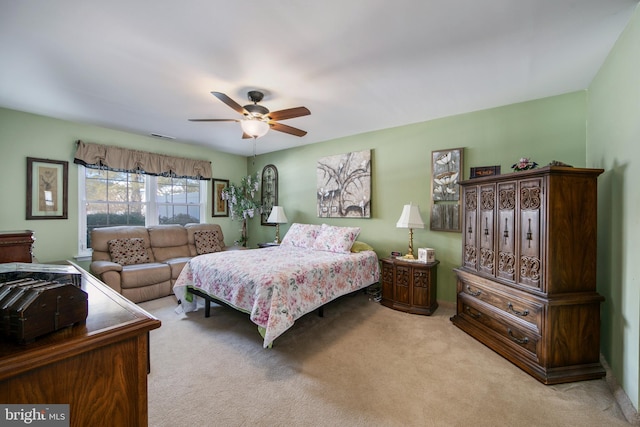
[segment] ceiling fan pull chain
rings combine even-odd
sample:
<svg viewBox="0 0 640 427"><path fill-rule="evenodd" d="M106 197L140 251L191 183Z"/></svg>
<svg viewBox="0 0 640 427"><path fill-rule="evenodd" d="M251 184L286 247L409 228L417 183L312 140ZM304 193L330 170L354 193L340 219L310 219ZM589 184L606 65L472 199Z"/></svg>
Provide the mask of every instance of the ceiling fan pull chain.
<svg viewBox="0 0 640 427"><path fill-rule="evenodd" d="M257 139L254 135L253 140L253 159L252 164L255 165L256 151L256 139Z"/></svg>

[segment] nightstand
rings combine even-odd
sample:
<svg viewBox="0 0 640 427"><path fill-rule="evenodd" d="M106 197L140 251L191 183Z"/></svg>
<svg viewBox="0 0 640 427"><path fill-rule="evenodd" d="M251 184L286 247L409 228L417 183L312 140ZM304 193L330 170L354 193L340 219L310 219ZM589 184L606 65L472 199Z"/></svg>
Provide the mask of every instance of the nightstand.
<svg viewBox="0 0 640 427"><path fill-rule="evenodd" d="M258 248L264 248L276 246L279 246L279 244L274 242L268 242L264 243L258 243Z"/></svg>
<svg viewBox="0 0 640 427"><path fill-rule="evenodd" d="M437 267L439 261L428 263L403 260L399 258L386 258L381 260L382 266L382 295L381 304L397 310L415 314L430 315L438 308L437 297Z"/></svg>

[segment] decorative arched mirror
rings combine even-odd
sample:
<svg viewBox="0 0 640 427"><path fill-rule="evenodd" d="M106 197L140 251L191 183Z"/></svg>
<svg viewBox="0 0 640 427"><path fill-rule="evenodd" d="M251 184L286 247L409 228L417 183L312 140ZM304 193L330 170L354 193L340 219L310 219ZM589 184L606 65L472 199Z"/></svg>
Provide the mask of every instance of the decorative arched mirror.
<svg viewBox="0 0 640 427"><path fill-rule="evenodd" d="M262 212L261 217L261 225L275 226L277 224L268 223L267 220L271 212L273 206L278 205L278 172L275 165L269 164L264 167L262 172L261 195Z"/></svg>

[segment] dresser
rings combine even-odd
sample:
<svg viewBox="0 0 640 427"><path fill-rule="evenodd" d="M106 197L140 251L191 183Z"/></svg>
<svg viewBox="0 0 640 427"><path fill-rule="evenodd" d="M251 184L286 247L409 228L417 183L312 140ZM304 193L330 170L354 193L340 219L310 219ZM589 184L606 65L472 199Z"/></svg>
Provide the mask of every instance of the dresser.
<svg viewBox="0 0 640 427"><path fill-rule="evenodd" d="M7 404L70 404L70 426L146 426L148 422L147 397L147 374L150 368L149 353L149 331L160 326L160 321L124 298L83 270L76 266L82 274L82 288L88 295L88 314L86 322L62 329L37 339L32 344L22 345L6 341L0 342L0 402Z"/></svg>
<svg viewBox="0 0 640 427"><path fill-rule="evenodd" d="M502 175L461 181L463 234L462 243L462 265L454 270L457 276L457 313L451 319L454 324L543 383L551 384L600 378L606 374L599 361L600 349L600 305L604 299L596 291L597 219L597 178L604 170L549 166L542 168Z"/></svg>
<svg viewBox="0 0 640 427"><path fill-rule="evenodd" d="M32 247L35 240L33 231L29 230L21 230L17 231L0 231L0 263L16 262L31 263L32 261Z"/></svg>
<svg viewBox="0 0 640 427"><path fill-rule="evenodd" d="M394 309L415 314L431 315L438 308L437 297L437 267L439 261L428 263L403 260L399 258L387 258L381 260L382 268L382 289L381 304Z"/></svg>

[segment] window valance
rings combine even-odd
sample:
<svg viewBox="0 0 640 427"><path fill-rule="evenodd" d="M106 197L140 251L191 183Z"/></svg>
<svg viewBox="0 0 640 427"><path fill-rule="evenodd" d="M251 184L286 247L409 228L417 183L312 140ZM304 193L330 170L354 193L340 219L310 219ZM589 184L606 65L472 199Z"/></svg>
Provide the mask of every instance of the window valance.
<svg viewBox="0 0 640 427"><path fill-rule="evenodd" d="M118 147L78 141L74 162L89 167L107 168L120 171L137 172L153 175L169 175L182 178L204 179L208 180L212 178L211 161L192 159L170 156Z"/></svg>

